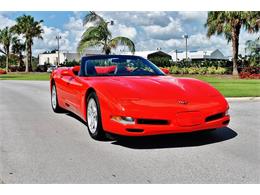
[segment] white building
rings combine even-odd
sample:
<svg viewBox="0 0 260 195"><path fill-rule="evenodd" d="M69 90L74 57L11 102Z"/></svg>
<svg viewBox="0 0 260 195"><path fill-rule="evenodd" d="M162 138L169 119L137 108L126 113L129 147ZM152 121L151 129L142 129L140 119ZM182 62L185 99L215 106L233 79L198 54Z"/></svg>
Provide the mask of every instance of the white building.
<svg viewBox="0 0 260 195"><path fill-rule="evenodd" d="M166 55L170 55L168 53L161 50L155 50L151 51L137 51L133 54L136 56L140 56L146 59L148 58L148 55L160 52L160 53L164 54L163 53ZM134 55L130 52L125 52L123 53L120 54L129 55Z"/></svg>
<svg viewBox="0 0 260 195"><path fill-rule="evenodd" d="M54 52L56 53L45 53L39 54L39 65L50 64L52 64L57 65L58 59L58 51ZM71 61L76 60L74 61L79 61L81 57L79 53L73 53L60 51L59 54L60 62L58 63L63 64L67 59L67 61Z"/></svg>
<svg viewBox="0 0 260 195"><path fill-rule="evenodd" d="M50 53L52 52L46 53L39 54L39 65L50 64L57 65L58 59L58 51L54 52L56 53ZM73 53L66 51L61 51L59 52L60 56L60 64L64 64L65 61L80 61L80 60L82 56L78 53ZM84 56L98 55L102 54L102 51L94 48L89 48L91 49L86 49L84 53L85 54Z"/></svg>
<svg viewBox="0 0 260 195"><path fill-rule="evenodd" d="M229 60L227 56L226 58L223 53L218 49L217 49L213 51L189 51L187 52L187 56L189 60L223 60ZM177 54L176 55L176 50L174 50L168 53L168 54L172 56L173 61L180 61L181 60L186 59L186 53L185 51L181 52L177 52ZM176 56L177 56L177 60L176 60Z"/></svg>

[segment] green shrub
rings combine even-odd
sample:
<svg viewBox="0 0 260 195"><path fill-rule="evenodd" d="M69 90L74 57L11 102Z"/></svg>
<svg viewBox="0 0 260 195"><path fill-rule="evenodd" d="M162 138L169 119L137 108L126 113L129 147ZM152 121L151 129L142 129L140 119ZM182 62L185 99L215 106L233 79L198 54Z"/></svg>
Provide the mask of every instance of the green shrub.
<svg viewBox="0 0 260 195"><path fill-rule="evenodd" d="M209 67L179 67L175 65L176 66L171 66L169 69L171 74L202 74L200 75L209 74L224 74L228 73L228 69L227 68L211 66Z"/></svg>
<svg viewBox="0 0 260 195"><path fill-rule="evenodd" d="M222 67L218 67L215 72L215 74L223 74L227 73L227 69Z"/></svg>
<svg viewBox="0 0 260 195"><path fill-rule="evenodd" d="M171 66L170 69L169 69L171 74L180 74L180 70L182 69L177 66Z"/></svg>
<svg viewBox="0 0 260 195"><path fill-rule="evenodd" d="M202 67L198 68L198 74L203 75L207 73L207 67Z"/></svg>
<svg viewBox="0 0 260 195"><path fill-rule="evenodd" d="M189 67L188 70L188 74L198 74L198 69L200 68L194 67Z"/></svg>
<svg viewBox="0 0 260 195"><path fill-rule="evenodd" d="M216 67L212 66L207 68L207 72L205 73L210 74L215 74L216 72Z"/></svg>

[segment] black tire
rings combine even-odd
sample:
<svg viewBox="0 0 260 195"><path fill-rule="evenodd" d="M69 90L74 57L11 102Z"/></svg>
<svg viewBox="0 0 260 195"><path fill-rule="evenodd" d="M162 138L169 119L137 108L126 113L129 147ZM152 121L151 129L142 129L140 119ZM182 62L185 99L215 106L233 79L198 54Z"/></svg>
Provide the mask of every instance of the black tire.
<svg viewBox="0 0 260 195"><path fill-rule="evenodd" d="M54 112L56 113L60 113L64 112L64 109L59 106L58 99L57 91L55 83L53 81L51 89L51 106ZM53 101L52 97L53 99L53 90L55 90L55 93L56 105L54 105Z"/></svg>
<svg viewBox="0 0 260 195"><path fill-rule="evenodd" d="M86 115L86 120L88 128L88 131L91 137L96 140L104 140L106 139L106 135L103 129L101 117L100 105L98 99L98 98L95 92L91 92L88 96L87 98ZM97 115L96 120L97 118L97 123L96 128L92 128L92 131L90 125L90 121L88 119L89 113L88 115L88 110L90 105L89 104L93 101L93 99L96 105L97 111Z"/></svg>

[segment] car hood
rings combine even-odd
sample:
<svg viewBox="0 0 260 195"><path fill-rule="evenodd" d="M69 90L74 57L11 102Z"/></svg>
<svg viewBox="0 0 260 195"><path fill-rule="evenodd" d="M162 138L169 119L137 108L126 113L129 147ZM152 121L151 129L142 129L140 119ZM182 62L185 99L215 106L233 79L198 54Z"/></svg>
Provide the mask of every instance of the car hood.
<svg viewBox="0 0 260 195"><path fill-rule="evenodd" d="M170 76L121 76L119 77L97 77L93 78L92 83L97 90L107 96L111 96L116 99L121 101L128 100L148 100L157 101L188 100L204 100L214 96L222 96L219 92L211 86L205 82L199 80L188 78L177 78Z"/></svg>

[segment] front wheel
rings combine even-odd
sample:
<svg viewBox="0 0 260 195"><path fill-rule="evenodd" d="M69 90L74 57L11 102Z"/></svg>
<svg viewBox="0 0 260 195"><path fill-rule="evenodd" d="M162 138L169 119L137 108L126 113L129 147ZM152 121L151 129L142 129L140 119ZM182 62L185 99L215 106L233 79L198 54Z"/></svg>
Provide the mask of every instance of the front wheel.
<svg viewBox="0 0 260 195"><path fill-rule="evenodd" d="M57 91L55 83L53 83L51 89L51 105L54 112L59 113L63 112L64 111L59 105L58 100Z"/></svg>
<svg viewBox="0 0 260 195"><path fill-rule="evenodd" d="M92 138L97 140L101 140L105 139L105 134L103 130L101 118L100 106L99 103L98 98L95 92L91 92L88 96L87 101L87 124L89 133Z"/></svg>

